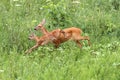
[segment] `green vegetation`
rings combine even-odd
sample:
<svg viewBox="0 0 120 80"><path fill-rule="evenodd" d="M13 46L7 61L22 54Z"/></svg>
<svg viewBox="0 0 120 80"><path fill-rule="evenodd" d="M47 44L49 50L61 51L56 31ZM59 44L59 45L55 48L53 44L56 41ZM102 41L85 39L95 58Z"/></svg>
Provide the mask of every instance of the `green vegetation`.
<svg viewBox="0 0 120 80"><path fill-rule="evenodd" d="M120 0L63 0L1 0L0 3L0 80L120 80ZM90 36L92 46L88 46L86 41L81 41L84 45L81 50L75 43L71 41L61 44L58 49L54 49L52 44L44 46L39 47L38 49L33 51L30 55L24 55L24 52L35 44L33 41L28 41L28 37L32 30L40 37L41 33L33 30L36 25L39 24L44 17L46 21L45 27L50 31L54 29L59 28L63 29L68 27L75 26L83 30L83 35L87 35Z"/></svg>

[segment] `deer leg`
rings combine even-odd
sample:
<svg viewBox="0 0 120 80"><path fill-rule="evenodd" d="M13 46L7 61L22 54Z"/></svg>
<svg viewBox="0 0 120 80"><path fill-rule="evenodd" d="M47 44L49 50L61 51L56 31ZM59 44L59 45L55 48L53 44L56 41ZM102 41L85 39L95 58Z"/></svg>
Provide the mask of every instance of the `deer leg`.
<svg viewBox="0 0 120 80"><path fill-rule="evenodd" d="M78 41L80 40L77 40L75 41L77 45L81 48L82 48L82 44Z"/></svg>
<svg viewBox="0 0 120 80"><path fill-rule="evenodd" d="M40 47L38 46L40 45L36 45L34 46L25 52L26 53L31 53L33 49Z"/></svg>
<svg viewBox="0 0 120 80"><path fill-rule="evenodd" d="M55 46L53 47L58 48L59 46L59 44L55 44Z"/></svg>
<svg viewBox="0 0 120 80"><path fill-rule="evenodd" d="M87 40L88 42L89 47L90 45L90 40L88 36L80 36L80 40Z"/></svg>
<svg viewBox="0 0 120 80"><path fill-rule="evenodd" d="M60 41L59 40L55 40L52 42L56 45L53 47L58 48L60 44Z"/></svg>

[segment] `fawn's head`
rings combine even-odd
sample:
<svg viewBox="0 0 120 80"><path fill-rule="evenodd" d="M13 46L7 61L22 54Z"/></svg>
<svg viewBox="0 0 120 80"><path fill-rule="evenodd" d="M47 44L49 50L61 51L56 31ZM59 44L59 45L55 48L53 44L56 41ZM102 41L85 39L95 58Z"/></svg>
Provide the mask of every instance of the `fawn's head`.
<svg viewBox="0 0 120 80"><path fill-rule="evenodd" d="M34 40L38 43L37 44L41 45L45 45L46 44L50 41L47 37L48 36L37 37L39 36L37 36L33 33L29 35L31 36L28 37L29 40Z"/></svg>
<svg viewBox="0 0 120 80"><path fill-rule="evenodd" d="M37 26L33 29L35 30L38 30L43 27L43 26L45 23L45 19L43 19L41 23Z"/></svg>
<svg viewBox="0 0 120 80"><path fill-rule="evenodd" d="M36 35L33 33L29 35L31 36L28 37L29 40L35 40L36 39Z"/></svg>

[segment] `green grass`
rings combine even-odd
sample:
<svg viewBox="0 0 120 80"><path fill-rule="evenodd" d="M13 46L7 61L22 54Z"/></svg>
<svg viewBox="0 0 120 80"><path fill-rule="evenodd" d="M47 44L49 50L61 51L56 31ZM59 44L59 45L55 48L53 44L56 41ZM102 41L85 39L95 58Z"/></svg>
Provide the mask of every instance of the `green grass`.
<svg viewBox="0 0 120 80"><path fill-rule="evenodd" d="M6 54L8 53L1 54L1 58L0 61L1 65L0 68L2 71L0 72L0 76L2 80L16 80L14 79L23 80L46 80L81 80L79 79L88 80L116 80L120 79L120 57L120 53L119 55L120 48L119 48L114 51L111 50L112 46L109 46L109 44L105 45L107 46L103 45L96 44L91 47L83 47L82 51L78 48L74 46L72 48L65 48L65 49L61 47L57 49L48 49L51 47L46 47L40 48L29 55L24 55L20 54L15 51L10 52L10 55ZM67 46L69 47L71 45ZM44 51L41 50L45 49L44 50ZM100 46L95 46L98 45Z"/></svg>
<svg viewBox="0 0 120 80"><path fill-rule="evenodd" d="M33 51L30 55L25 55L17 53L19 52L14 51L10 51L9 55L6 53L1 54L0 63L1 63L0 66L1 71L0 74L0 78L3 80L16 80L14 79L23 80L66 80L81 80L79 79L88 80L116 80L120 79L120 53L119 55L120 49L120 45L117 43L116 42L104 45L98 44L94 44L90 47L82 47L84 48L80 50L79 48L74 45L75 46L69 47L74 43L68 42L69 44L61 47L57 49L51 48L50 46L42 47L37 50ZM116 48L112 46L116 46L118 48Z"/></svg>
<svg viewBox="0 0 120 80"><path fill-rule="evenodd" d="M0 7L0 80L120 80L120 40L120 22L119 24L120 18L120 10L119 6L120 2L119 0L82 0L78 0L78 3L75 3L71 0L63 1L65 0L9 0L11 1L5 0L1 0ZM31 32L36 32L34 33L40 37L41 33L33 30L34 28L44 17L46 21L45 27L50 31L54 29L59 28L63 29L67 27L75 26L83 30L83 35L87 35L90 36L91 46L88 46L86 41L82 41L83 47L81 50L74 42L70 41L66 42L60 45L59 49L55 49L52 44L48 45L42 46L35 50L29 55L25 55L24 52L35 44L35 42L29 41L28 37Z"/></svg>

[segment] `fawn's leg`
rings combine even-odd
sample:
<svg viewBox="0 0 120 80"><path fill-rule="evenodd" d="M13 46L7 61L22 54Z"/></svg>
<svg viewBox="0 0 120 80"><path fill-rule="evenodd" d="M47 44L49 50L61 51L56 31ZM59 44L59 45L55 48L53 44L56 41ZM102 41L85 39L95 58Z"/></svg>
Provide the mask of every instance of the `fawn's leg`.
<svg viewBox="0 0 120 80"><path fill-rule="evenodd" d="M26 53L31 53L33 49L40 47L38 46L40 45L36 45L34 46L25 52Z"/></svg>
<svg viewBox="0 0 120 80"><path fill-rule="evenodd" d="M59 46L58 42L57 45L56 43L54 47L56 48L60 47Z"/></svg>
<svg viewBox="0 0 120 80"><path fill-rule="evenodd" d="M56 45L53 47L58 48L60 44L60 41L59 40L55 40L52 42Z"/></svg>

